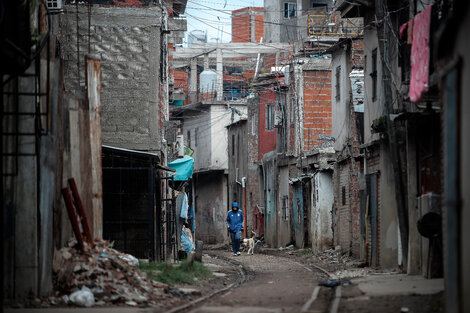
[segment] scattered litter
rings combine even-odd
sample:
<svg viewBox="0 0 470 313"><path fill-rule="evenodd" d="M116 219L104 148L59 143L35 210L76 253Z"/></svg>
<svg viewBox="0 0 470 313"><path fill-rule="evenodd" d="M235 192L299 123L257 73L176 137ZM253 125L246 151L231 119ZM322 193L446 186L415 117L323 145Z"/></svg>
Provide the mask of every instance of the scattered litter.
<svg viewBox="0 0 470 313"><path fill-rule="evenodd" d="M147 279L146 273L140 272L138 259L131 255L114 250L108 241L96 241L92 247L85 242L85 251L76 248L76 240L72 238L64 248L55 251L53 263L55 297L46 298L48 304L52 305L63 304L67 305L72 304L89 307L94 305L101 306L113 304L118 304L131 306L152 305L174 296L174 292L170 294L168 285L159 282Z"/></svg>
<svg viewBox="0 0 470 313"><path fill-rule="evenodd" d="M95 303L94 295L93 294L90 290L90 289L83 285L82 289L74 292L70 295L70 301L76 305L84 307L92 307Z"/></svg>
<svg viewBox="0 0 470 313"><path fill-rule="evenodd" d="M338 286L342 283L338 280L326 280L328 281L318 284L321 286L323 286L333 288Z"/></svg>
<svg viewBox="0 0 470 313"><path fill-rule="evenodd" d="M128 301L124 303L129 306L136 307L137 305L137 303L133 301Z"/></svg>

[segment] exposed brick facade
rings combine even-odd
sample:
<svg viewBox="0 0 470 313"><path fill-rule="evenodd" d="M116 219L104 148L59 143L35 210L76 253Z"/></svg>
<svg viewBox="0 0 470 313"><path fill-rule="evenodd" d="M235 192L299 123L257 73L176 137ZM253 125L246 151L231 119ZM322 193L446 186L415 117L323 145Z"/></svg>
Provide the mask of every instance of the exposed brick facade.
<svg viewBox="0 0 470 313"><path fill-rule="evenodd" d="M303 132L304 142L303 144L304 150L309 150L323 142L324 141L318 140L318 135L327 136L331 136L332 124L331 95L331 71L316 71L304 71L304 106L303 119L304 123Z"/></svg>
<svg viewBox="0 0 470 313"><path fill-rule="evenodd" d="M259 42L264 33L264 7L247 7L238 10L232 11L232 42Z"/></svg>
<svg viewBox="0 0 470 313"><path fill-rule="evenodd" d="M276 105L277 97L277 92L271 88L263 87L259 92L259 128L258 155L259 159L262 159L264 154L276 150L276 129L274 128L268 129L267 124L267 109L268 105L272 105L273 110L272 115L273 123L274 121L274 109ZM274 87L274 85L270 87Z"/></svg>

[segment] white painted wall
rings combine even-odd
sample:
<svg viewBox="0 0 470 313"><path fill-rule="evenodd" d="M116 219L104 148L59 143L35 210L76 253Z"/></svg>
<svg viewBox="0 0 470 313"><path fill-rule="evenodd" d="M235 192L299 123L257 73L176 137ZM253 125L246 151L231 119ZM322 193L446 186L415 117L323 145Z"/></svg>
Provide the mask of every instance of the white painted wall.
<svg viewBox="0 0 470 313"><path fill-rule="evenodd" d="M189 130L191 134L191 146L190 148L194 150L194 154L192 155L194 159L194 171L196 172L200 170L209 168L210 164L211 138L211 116L210 112L202 112L206 109L201 109L198 114L190 117L185 118L183 125L183 131L184 141L187 146L188 140L187 135ZM196 128L198 136L196 146Z"/></svg>
<svg viewBox="0 0 470 313"><path fill-rule="evenodd" d="M350 101L350 90L349 71L350 65L348 61L348 55L346 51L340 48L332 54L332 64L331 68L332 72L331 78L332 96L331 100L332 106L332 135L335 139L334 147L336 151L341 151L346 143L350 130L350 121L351 121L349 105ZM340 100L336 101L336 68L341 65L340 84Z"/></svg>
<svg viewBox="0 0 470 313"><path fill-rule="evenodd" d="M377 34L375 29L364 29L364 54L366 58L364 76L365 95L364 96L364 144L379 139L379 134L371 134L371 125L373 120L383 115L385 110L383 103L383 95L381 91L382 85L380 78L382 76L380 54L379 50L377 50L377 75L378 79L377 88L377 99L372 102L372 79L370 75L372 68L372 53L373 49L378 48Z"/></svg>
<svg viewBox="0 0 470 313"><path fill-rule="evenodd" d="M311 199L312 207L310 221L310 230L312 246L312 250L315 252L319 252L324 250L330 248L333 243L332 221L332 211L334 199L332 172L328 171L323 171L315 174L314 178L312 179L313 185Z"/></svg>

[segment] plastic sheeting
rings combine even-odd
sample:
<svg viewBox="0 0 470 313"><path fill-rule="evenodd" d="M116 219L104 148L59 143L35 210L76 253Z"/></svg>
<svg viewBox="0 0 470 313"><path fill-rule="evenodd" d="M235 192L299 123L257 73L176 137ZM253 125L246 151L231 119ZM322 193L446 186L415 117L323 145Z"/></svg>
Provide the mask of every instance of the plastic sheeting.
<svg viewBox="0 0 470 313"><path fill-rule="evenodd" d="M175 181L185 181L192 177L193 171L194 159L191 157L186 155L182 158L174 161L170 163L168 163L168 167L175 169L176 171L174 178Z"/></svg>

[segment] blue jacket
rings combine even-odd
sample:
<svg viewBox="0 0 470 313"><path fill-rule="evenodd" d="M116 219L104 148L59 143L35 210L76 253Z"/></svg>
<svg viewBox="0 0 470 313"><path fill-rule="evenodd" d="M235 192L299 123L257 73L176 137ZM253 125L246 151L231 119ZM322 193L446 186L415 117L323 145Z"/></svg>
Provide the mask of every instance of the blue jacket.
<svg viewBox="0 0 470 313"><path fill-rule="evenodd" d="M226 221L231 232L241 231L243 227L243 213L239 210L238 209L235 213L232 209L228 213Z"/></svg>

